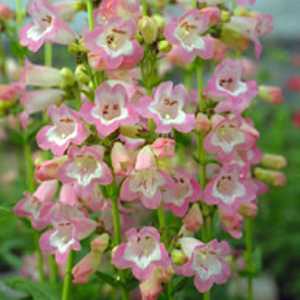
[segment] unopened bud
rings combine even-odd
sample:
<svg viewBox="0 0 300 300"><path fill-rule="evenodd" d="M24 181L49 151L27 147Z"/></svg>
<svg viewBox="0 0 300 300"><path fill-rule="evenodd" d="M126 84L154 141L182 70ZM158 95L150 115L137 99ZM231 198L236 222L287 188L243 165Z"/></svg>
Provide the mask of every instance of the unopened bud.
<svg viewBox="0 0 300 300"><path fill-rule="evenodd" d="M175 250L172 250L171 254L172 260L175 265L180 265L184 264L187 260L187 258L182 250L177 249L173 249Z"/></svg>
<svg viewBox="0 0 300 300"><path fill-rule="evenodd" d="M168 41L164 40L160 41L158 44L158 48L160 52L162 52L166 53L170 51L171 51L172 47L172 46Z"/></svg>
<svg viewBox="0 0 300 300"><path fill-rule="evenodd" d="M229 22L230 18L230 15L228 11L224 10L222 10L221 15L221 21L224 22Z"/></svg>
<svg viewBox="0 0 300 300"><path fill-rule="evenodd" d="M79 65L78 65L75 71L75 79L80 83L84 84L88 84L90 82L90 78L87 73L87 71L85 65L81 64Z"/></svg>
<svg viewBox="0 0 300 300"><path fill-rule="evenodd" d="M79 54L86 53L86 49L84 45L82 38L81 40L78 40L69 44L68 47L68 51L73 54L75 55Z"/></svg>
<svg viewBox="0 0 300 300"><path fill-rule="evenodd" d="M196 119L196 129L200 132L205 134L206 133L210 130L211 126L211 123L206 114L202 113L198 113Z"/></svg>
<svg viewBox="0 0 300 300"><path fill-rule="evenodd" d="M75 82L75 78L74 73L70 69L65 67L61 69L60 73L62 76L61 88L70 87L68 86L73 86Z"/></svg>
<svg viewBox="0 0 300 300"><path fill-rule="evenodd" d="M165 25L165 19L160 15L156 14L152 16L152 17L156 22L159 29L162 29Z"/></svg>
<svg viewBox="0 0 300 300"><path fill-rule="evenodd" d="M256 216L257 212L257 205L254 203L245 203L241 204L239 211L241 215L245 217L254 218Z"/></svg>
<svg viewBox="0 0 300 300"><path fill-rule="evenodd" d="M151 17L145 16L143 16L138 23L139 32L140 32L146 44L151 44L155 42L157 38L159 28L157 23L155 19Z"/></svg>
<svg viewBox="0 0 300 300"><path fill-rule="evenodd" d="M249 10L246 9L248 8L242 7L237 7L234 11L234 16L249 16Z"/></svg>
<svg viewBox="0 0 300 300"><path fill-rule="evenodd" d="M198 204L196 202L190 209L186 215L183 220L183 222L187 230L192 231L190 232L195 232L199 230L203 224L203 217L200 209Z"/></svg>
<svg viewBox="0 0 300 300"><path fill-rule="evenodd" d="M284 186L286 182L286 176L282 172L265 169L257 167L257 168L254 169L254 173L255 177L263 182L277 187Z"/></svg>
<svg viewBox="0 0 300 300"><path fill-rule="evenodd" d="M287 165L287 161L285 157L281 155L271 154L264 154L261 161L261 165L264 167L274 169L281 169L286 167Z"/></svg>

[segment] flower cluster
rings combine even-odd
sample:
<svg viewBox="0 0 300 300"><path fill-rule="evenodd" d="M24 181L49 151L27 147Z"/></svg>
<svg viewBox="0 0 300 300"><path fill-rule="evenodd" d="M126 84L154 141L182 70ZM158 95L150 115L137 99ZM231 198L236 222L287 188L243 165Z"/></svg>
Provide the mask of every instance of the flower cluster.
<svg viewBox="0 0 300 300"><path fill-rule="evenodd" d="M7 109L17 106L23 110L19 117L24 132L28 132L37 121L36 143L43 154L35 162L34 180L39 184L35 190L28 190L14 209L18 216L29 219L34 229L40 231L40 249L46 255L54 255L57 264L63 268L73 268L65 271L68 276L72 273L74 284L87 283L93 274L102 271L101 256L105 255L118 272L112 276L124 288L132 279L139 282L142 299L156 299L164 290L164 283L171 289L174 276L193 277L196 289L201 293L208 293L214 284L223 284L231 277L230 263L231 250L228 241L218 239L218 225L211 221L216 217L222 229L234 238L242 238L243 221L256 215L258 196L267 189L258 179L280 185L271 168L280 169L270 162L274 157L267 157L265 165L254 169L262 161L262 153L257 147L259 133L245 112L254 102L255 97L260 96L274 103L270 87L260 87L253 78L253 63L231 54L241 53L254 41L257 58L263 50L259 38L272 30L272 16L251 11L245 7L239 10L232 6L231 1L217 0L185 1L179 4L158 3L147 5L147 1L103 0L93 11L93 2L88 0L87 5L70 8L47 0L32 0L27 8L31 21L20 29L20 44L33 52L53 44L67 45L70 55L76 55L78 63L75 70L33 64L26 60L17 80L10 84L0 86L0 100L7 103ZM84 26L82 32L74 32L70 22L80 9L87 9L89 26ZM90 251L73 267L68 261L68 257L81 250L84 238L90 241ZM190 79L190 84L174 83L170 78L172 66L181 67L180 79ZM239 7L254 4L255 0L238 0ZM207 64L214 67L207 75L208 79L205 83L203 73ZM198 87L194 90L194 79L189 77L189 73L196 74ZM166 15L158 14L161 9L166 9ZM103 271L112 269L103 265Z"/></svg>

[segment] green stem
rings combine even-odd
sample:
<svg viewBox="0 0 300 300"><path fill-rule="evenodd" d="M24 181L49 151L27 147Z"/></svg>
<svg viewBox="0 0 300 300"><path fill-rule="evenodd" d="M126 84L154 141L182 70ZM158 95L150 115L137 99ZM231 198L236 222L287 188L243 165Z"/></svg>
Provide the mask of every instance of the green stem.
<svg viewBox="0 0 300 300"><path fill-rule="evenodd" d="M48 258L49 272L49 276L50 282L53 287L56 287L57 283L57 266L54 257L51 255L50 254Z"/></svg>
<svg viewBox="0 0 300 300"><path fill-rule="evenodd" d="M162 204L161 204L157 210L157 214L159 223L159 227L162 238L162 241L167 245L167 238L166 222L166 218L164 208Z"/></svg>
<svg viewBox="0 0 300 300"><path fill-rule="evenodd" d="M145 14L145 17L148 13L148 5L147 0L143 0L141 1L142 3L142 10L144 16Z"/></svg>
<svg viewBox="0 0 300 300"><path fill-rule="evenodd" d="M204 141L205 135L202 133L200 133L198 139L198 144L199 166L199 181L203 191L205 187L207 179L206 176L206 153L204 147ZM204 71L203 68L203 60L197 59L195 63L196 67L196 74L198 89L198 97L199 102L198 104L200 112L206 112L206 103L203 97L203 85L204 87L203 78ZM202 238L204 242L208 242L211 238L212 233L211 218L210 213L208 208L204 206L204 210L208 210L208 213L205 212L204 217L204 222L202 232ZM211 300L210 294L210 290L203 294L203 300Z"/></svg>
<svg viewBox="0 0 300 300"><path fill-rule="evenodd" d="M121 227L120 214L118 204L118 193L115 186L112 186L111 194L112 206L112 213L114 232L114 245L118 245L120 244L122 239L121 232ZM129 300L128 290L126 288L122 288L121 291L121 295L123 300ZM120 270L118 273L122 282L124 283L124 273Z"/></svg>
<svg viewBox="0 0 300 300"><path fill-rule="evenodd" d="M40 236L39 232L35 231L34 234L34 238L36 251L36 266L38 274L38 277L40 282L44 282L45 280L44 266L43 255L39 246L39 242Z"/></svg>
<svg viewBox="0 0 300 300"><path fill-rule="evenodd" d="M18 27L20 27L22 25L24 13L23 12L22 4L22 0L17 0L15 1L16 11L16 22Z"/></svg>
<svg viewBox="0 0 300 300"><path fill-rule="evenodd" d="M91 32L94 28L94 24L93 7L93 1L91 0L85 0L87 1L86 3L87 7L88 19L88 23L89 29Z"/></svg>
<svg viewBox="0 0 300 300"><path fill-rule="evenodd" d="M253 221L250 217L245 220L245 244L246 248L245 257L247 267L248 275L247 298L247 300L253 300L253 290L252 263L253 242Z"/></svg>
<svg viewBox="0 0 300 300"><path fill-rule="evenodd" d="M46 66L51 66L52 64L53 55L52 46L50 43L46 43L44 47L44 62Z"/></svg>
<svg viewBox="0 0 300 300"><path fill-rule="evenodd" d="M61 300L70 300L71 298L72 277L73 256L73 253L72 250L69 254L67 261L66 266L64 277L63 288L62 293Z"/></svg>

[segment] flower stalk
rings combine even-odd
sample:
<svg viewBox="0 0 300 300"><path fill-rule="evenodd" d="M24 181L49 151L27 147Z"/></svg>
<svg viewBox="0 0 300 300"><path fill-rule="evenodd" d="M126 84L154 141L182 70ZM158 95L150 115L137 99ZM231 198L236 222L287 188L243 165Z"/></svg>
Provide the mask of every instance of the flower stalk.
<svg viewBox="0 0 300 300"><path fill-rule="evenodd" d="M69 254L67 261L65 270L63 286L61 300L70 300L71 298L72 277L73 256L73 253L72 250Z"/></svg>

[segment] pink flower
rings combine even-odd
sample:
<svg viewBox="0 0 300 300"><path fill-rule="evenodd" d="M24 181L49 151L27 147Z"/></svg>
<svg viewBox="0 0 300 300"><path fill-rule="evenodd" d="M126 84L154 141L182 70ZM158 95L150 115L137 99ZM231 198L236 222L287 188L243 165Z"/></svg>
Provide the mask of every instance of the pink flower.
<svg viewBox="0 0 300 300"><path fill-rule="evenodd" d="M41 65L32 64L30 61L26 60L23 68L21 74L20 83L25 85L43 87L59 87L62 80L63 79L60 70L55 68Z"/></svg>
<svg viewBox="0 0 300 300"><path fill-rule="evenodd" d="M257 85L255 81L248 81L246 82L242 81L242 64L238 61L233 60L229 59L225 59L222 63L218 65L214 73L208 82L208 85L205 92L209 97L218 102L218 104L214 110L219 113L224 112L233 112L239 114L245 110L250 104L252 99L258 94Z"/></svg>
<svg viewBox="0 0 300 300"><path fill-rule="evenodd" d="M3 101L14 101L19 97L21 96L24 91L24 87L21 83L17 82L12 82L14 83L6 84L0 84L0 102Z"/></svg>
<svg viewBox="0 0 300 300"><path fill-rule="evenodd" d="M107 82L106 82L96 89L96 94L95 105L90 102L86 102L82 105L81 109L81 113L84 119L88 122L95 125L98 132L100 136L105 137L109 135L115 131L121 126L134 124L138 121L138 116L135 112L132 106L129 102L128 95L124 86L118 83L112 86Z"/></svg>
<svg viewBox="0 0 300 300"><path fill-rule="evenodd" d="M130 21L126 21L119 18L109 20L106 24L98 24L92 32L86 32L84 36L84 41L87 48L91 53L95 61L94 66L101 69L102 68L111 70L121 68L132 68L143 58L143 49L135 39L136 29L134 22Z"/></svg>
<svg viewBox="0 0 300 300"><path fill-rule="evenodd" d="M84 146L80 148L75 146L71 146L68 152L68 160L64 163L60 169L59 173L59 177L62 182L66 184L71 183L75 185L82 192L91 190L96 182L101 185L109 185L112 181L112 176L111 171L107 165L103 161L103 149L99 146Z"/></svg>
<svg viewBox="0 0 300 300"><path fill-rule="evenodd" d="M108 234L105 233L93 239L91 243L91 251L85 256L74 266L72 270L73 280L74 283L78 283L80 284L87 283L92 274L96 272L101 262L103 252L108 248L109 238Z"/></svg>
<svg viewBox="0 0 300 300"><path fill-rule="evenodd" d="M139 1L135 0L128 1L126 0L103 0L100 4L99 8L96 10L94 15L95 19L98 24L104 23L111 19L119 17L120 18L126 20L137 20L140 15L140 5Z"/></svg>
<svg viewBox="0 0 300 300"><path fill-rule="evenodd" d="M51 104L55 104L59 102L63 99L64 92L62 90L56 89L40 89L42 90L27 91L22 94L21 99L21 103L24 107L25 111L29 114L37 113L38 112L45 111Z"/></svg>
<svg viewBox="0 0 300 300"><path fill-rule="evenodd" d="M263 36L270 33L273 29L272 20L272 16L267 14L256 14L253 16L235 16L231 17L230 22L225 26L232 30L241 34L241 35L254 42L256 57L259 58L262 52L262 46L259 40L259 37Z"/></svg>
<svg viewBox="0 0 300 300"><path fill-rule="evenodd" d="M90 219L84 215L82 211L75 207L72 207L67 205L57 204L52 214L52 224L53 228L43 233L40 239L40 245L41 249L44 253L53 254L55 255L56 261L59 265L64 265L69 254L71 250L76 251L80 251L80 241L88 236L95 230L96 226L96 222Z"/></svg>
<svg viewBox="0 0 300 300"><path fill-rule="evenodd" d="M241 203L250 202L256 198L256 186L254 182L250 179L241 177L241 169L236 165L224 165L218 174L210 180L205 189L204 194L204 201L211 205L217 205L222 208L231 210L238 209Z"/></svg>
<svg viewBox="0 0 300 300"><path fill-rule="evenodd" d="M219 215L222 227L223 227L224 231L228 232L232 237L236 239L240 239L242 236L242 230L243 218L239 212L225 209L219 209Z"/></svg>
<svg viewBox="0 0 300 300"><path fill-rule="evenodd" d="M37 52L44 43L49 42L67 45L71 43L75 39L75 35L66 23L59 17L55 7L50 4L47 0L33 0L30 4L28 11L33 20L33 23L28 24L23 27L20 32L20 41L21 45L28 47L32 52Z"/></svg>
<svg viewBox="0 0 300 300"><path fill-rule="evenodd" d="M287 84L288 89L293 92L300 92L300 75L291 75L293 76L289 77Z"/></svg>
<svg viewBox="0 0 300 300"><path fill-rule="evenodd" d="M230 269L228 263L226 262L226 258L230 253L230 247L226 241L218 242L217 240L213 240L206 244L192 237L184 237L179 240L179 243L184 253L188 259L188 262L177 268L176 272L184 276L194 276L194 284L198 291L202 293L206 292L215 284L223 284L230 278Z"/></svg>
<svg viewBox="0 0 300 300"><path fill-rule="evenodd" d="M25 193L24 198L18 202L14 209L15 213L20 217L25 217L30 219L33 228L39 230L43 229L50 223L51 211L54 205L53 198L55 195L57 187L57 180L49 180L51 181L46 181L41 184L33 194Z"/></svg>
<svg viewBox="0 0 300 300"><path fill-rule="evenodd" d="M205 148L207 152L211 153L216 154L219 159L224 160L232 159L235 154L236 150L245 150L249 149L253 146L256 141L258 137L258 132L254 130L251 125L242 119L238 117L231 117L222 118L219 122L215 124L213 128L210 132L206 137L204 143Z"/></svg>
<svg viewBox="0 0 300 300"><path fill-rule="evenodd" d="M156 163L154 154L150 147L151 146L146 146L138 153L134 169L131 173L124 181L121 187L120 198L125 201L133 201L139 199L146 208L150 209L154 209L158 208L161 202L162 196L161 190L166 183L166 179L164 175L158 170Z"/></svg>
<svg viewBox="0 0 300 300"><path fill-rule="evenodd" d="M67 159L67 157L66 156L62 156L60 157L56 157L50 160L44 161L39 163L35 165L35 176L37 180L41 181L45 181L55 179L59 178L58 177L59 169Z"/></svg>
<svg viewBox="0 0 300 300"><path fill-rule="evenodd" d="M157 138L151 146L152 149L154 153L158 158L162 158L166 157L170 158L174 156L175 154L175 142L173 139L167 138Z"/></svg>
<svg viewBox="0 0 300 300"><path fill-rule="evenodd" d="M208 59L212 57L213 53L213 44L211 39L208 35L204 35L209 29L211 13L202 13L202 11L197 9L190 10L184 15L178 19L172 19L166 26L164 32L166 39L180 51L182 58L186 63L190 62L197 56L198 56L204 59Z"/></svg>
<svg viewBox="0 0 300 300"><path fill-rule="evenodd" d="M201 194L200 187L196 179L191 176L186 172L181 170L171 175L171 181L170 179L163 194L163 200L165 207L171 210L176 216L183 217L186 213L189 207L189 204L195 202L201 198Z"/></svg>
<svg viewBox="0 0 300 300"><path fill-rule="evenodd" d="M132 271L134 276L139 280L144 280L148 278L155 269L161 267L167 269L170 265L170 259L164 245L160 241L160 236L158 231L153 227L144 227L138 231L133 228L126 232L127 242L119 245L113 251L112 258L112 262L114 266L120 269L125 269L130 268Z"/></svg>
<svg viewBox="0 0 300 300"><path fill-rule="evenodd" d="M44 150L51 150L54 155L58 156L63 155L68 148L71 144L78 145L82 144L88 136L88 132L81 120L80 121L79 115L77 112L64 105L59 107L53 106L49 107L48 114L53 121L53 125L49 125L42 128L38 133L36 138L39 146L41 148Z"/></svg>
<svg viewBox="0 0 300 300"><path fill-rule="evenodd" d="M173 82L169 81L160 84L155 90L152 98L147 96L142 98L139 105L138 110L142 118L143 117L152 118L156 125L156 132L161 133L169 133L173 128L181 132L187 133L191 131L195 126L195 118L193 114L188 114L183 110L185 105L188 101L188 94L183 85L178 85L174 86Z"/></svg>
<svg viewBox="0 0 300 300"><path fill-rule="evenodd" d="M13 18L14 14L14 13L9 7L4 4L0 4L0 20L5 20L5 21Z"/></svg>
<svg viewBox="0 0 300 300"><path fill-rule="evenodd" d="M184 217L183 221L185 229L191 232L195 232L199 231L203 224L203 218L202 213L199 207L199 204L195 202Z"/></svg>
<svg viewBox="0 0 300 300"><path fill-rule="evenodd" d="M128 176L134 167L134 157L132 151L130 151L122 144L118 142L115 142L113 146L111 152L111 158L113 169L115 174L119 176Z"/></svg>

